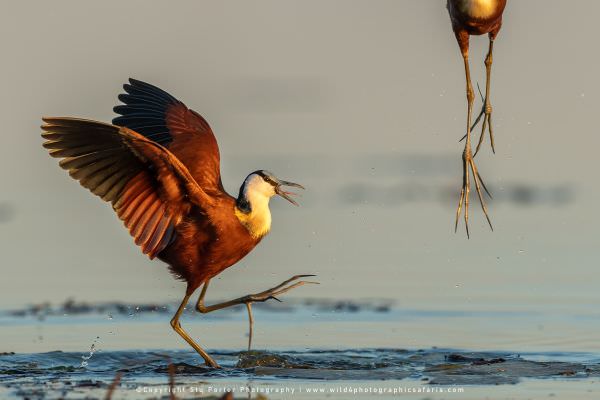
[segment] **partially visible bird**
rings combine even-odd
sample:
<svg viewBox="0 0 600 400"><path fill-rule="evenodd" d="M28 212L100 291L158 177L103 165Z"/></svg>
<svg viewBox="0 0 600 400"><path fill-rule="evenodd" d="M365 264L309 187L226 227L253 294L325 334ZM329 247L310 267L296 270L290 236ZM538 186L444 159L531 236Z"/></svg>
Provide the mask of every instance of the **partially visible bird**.
<svg viewBox="0 0 600 400"><path fill-rule="evenodd" d="M468 221L469 215L470 176L469 169L472 173L480 203L491 229L493 229L481 188L489 194L475 164L474 159L484 139L487 127L489 129L490 141L493 152L495 152L492 122L492 109L490 101L490 84L494 42L502 24L502 17L506 4L506 0L447 0L447 6L455 35L463 57L466 77L466 88L468 104L467 129L465 147L463 154L463 183L456 215L455 229L456 231L463 204L465 209L464 216L467 235L469 235ZM476 122L472 125L472 112L474 97L473 87L471 82L469 62L469 41L470 35L481 35L488 34L489 38L489 50L485 60L486 70L486 90L484 104ZM482 130L476 150L472 154L471 141L471 131L483 115Z"/></svg>
<svg viewBox="0 0 600 400"><path fill-rule="evenodd" d="M252 302L262 302L309 282L298 279L312 275L298 275L269 290L210 306L203 305L210 279L246 256L271 229L270 197L278 195L297 205L283 186L304 188L299 184L278 179L271 172L260 170L250 173L242 184L237 197L230 196L224 189L221 181L219 149L211 128L204 118L163 90L142 81L130 79L119 99L125 104L114 107L114 111L120 115L110 124L89 120L63 117L45 117L42 136L46 139L43 145L53 157L61 158L59 165L83 186L110 203L145 255L165 261L175 276L187 283L185 295L171 322L172 328L201 355L208 366L218 367L217 363L184 331L179 322L181 314L193 293L203 285L196 307L201 314L240 304L247 305L250 323L249 348L252 340Z"/></svg>

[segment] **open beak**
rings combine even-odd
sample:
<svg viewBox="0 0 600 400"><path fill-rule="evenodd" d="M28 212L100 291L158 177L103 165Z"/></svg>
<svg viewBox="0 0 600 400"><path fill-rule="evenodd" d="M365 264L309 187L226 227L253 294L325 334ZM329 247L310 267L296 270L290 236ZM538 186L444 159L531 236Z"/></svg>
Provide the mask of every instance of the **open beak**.
<svg viewBox="0 0 600 400"><path fill-rule="evenodd" d="M292 192L290 192L286 191L282 189L282 186L296 187L296 188L305 189L302 185L292 182L285 181L279 180L275 189L276 194L277 194L287 200L291 203L297 206L299 205L294 199L289 196L295 196L299 194Z"/></svg>

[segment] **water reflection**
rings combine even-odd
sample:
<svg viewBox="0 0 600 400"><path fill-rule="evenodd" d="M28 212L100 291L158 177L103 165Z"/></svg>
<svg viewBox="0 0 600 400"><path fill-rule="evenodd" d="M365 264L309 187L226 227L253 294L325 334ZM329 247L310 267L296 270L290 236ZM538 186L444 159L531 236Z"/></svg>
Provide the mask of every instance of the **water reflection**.
<svg viewBox="0 0 600 400"><path fill-rule="evenodd" d="M457 186L446 184L424 184L417 182L399 182L395 184L371 183L358 182L345 184L339 189L337 194L340 202L352 205L359 204L380 207L389 207L400 206L413 203L438 202L442 204L454 207L454 203L457 198ZM575 198L575 191L572 185L564 183L549 185L539 185L533 184L527 185L519 183L509 183L502 186L487 185L494 198L489 199L489 203L508 203L518 206L544 205L549 206L564 206L573 202Z"/></svg>
<svg viewBox="0 0 600 400"><path fill-rule="evenodd" d="M358 204L376 207L394 207L417 203L438 203L450 207L455 207L459 192L460 168L456 155L452 153L434 154L399 153L357 155L352 157L328 156L315 154L303 155L295 154L258 156L263 164L283 175L296 175L301 172L297 179L302 180L310 190L302 202L303 207L312 206L311 199L328 192L334 191L334 199L328 206L341 204L354 205ZM492 182L485 182L492 196L488 203L503 203L520 207L531 206L546 206L557 207L566 206L576 201L576 187L574 182L561 180L549 183L504 180L501 184ZM240 156L233 156L231 162L235 170L245 170L243 166L252 163L257 156ZM237 177L228 177L224 180L235 182Z"/></svg>

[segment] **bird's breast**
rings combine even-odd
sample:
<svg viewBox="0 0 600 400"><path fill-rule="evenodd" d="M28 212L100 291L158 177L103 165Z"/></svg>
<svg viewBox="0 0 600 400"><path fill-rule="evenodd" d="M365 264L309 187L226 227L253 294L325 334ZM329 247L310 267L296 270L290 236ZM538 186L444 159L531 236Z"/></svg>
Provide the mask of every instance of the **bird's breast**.
<svg viewBox="0 0 600 400"><path fill-rule="evenodd" d="M499 0L451 0L459 11L463 14L471 18L480 19L484 19L488 18L492 16L496 13L499 6Z"/></svg>
<svg viewBox="0 0 600 400"><path fill-rule="evenodd" d="M259 239L266 235L270 231L271 225L271 215L268 206L264 207L254 207L250 213L245 213L241 211L236 207L234 210L235 215L240 224L245 228L250 236L255 239Z"/></svg>

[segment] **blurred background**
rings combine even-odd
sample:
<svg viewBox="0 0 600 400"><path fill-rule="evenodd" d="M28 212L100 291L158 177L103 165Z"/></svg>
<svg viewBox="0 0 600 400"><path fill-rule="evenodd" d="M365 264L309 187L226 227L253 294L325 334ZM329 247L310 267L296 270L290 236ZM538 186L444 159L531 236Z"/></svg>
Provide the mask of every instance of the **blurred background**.
<svg viewBox="0 0 600 400"><path fill-rule="evenodd" d="M40 145L41 115L78 116L110 122L123 83L130 77L148 81L171 93L208 119L220 143L224 186L234 196L248 172L263 168L306 186L299 209L278 198L272 201L273 231L251 254L212 283L208 299L224 299L264 289L298 273L317 273L321 286L297 289L289 297L393 299L401 308L481 310L543 309L574 313L586 310L596 316L600 297L597 170L599 85L596 18L600 3L593 0L570 2L542 0L509 1L495 49L492 77L492 105L497 154L492 156L487 140L476 161L495 199L488 201L495 232L488 229L476 198L472 197L471 240L467 240L462 223L454 234L454 215L459 193L466 106L463 65L443 0L429 1L294 1L245 1L124 2L30 1L6 3L0 16L2 145L0 163L0 307L7 308L46 301L59 302L71 297L88 301L180 301L185 286L170 277L165 266L143 256L109 206L73 182ZM488 43L486 36L471 39L472 80L484 86L484 60Z"/></svg>

